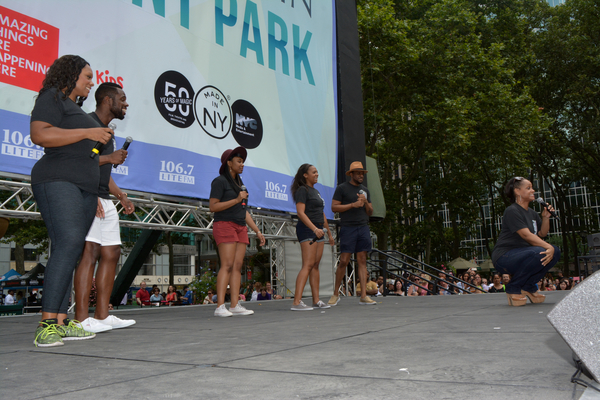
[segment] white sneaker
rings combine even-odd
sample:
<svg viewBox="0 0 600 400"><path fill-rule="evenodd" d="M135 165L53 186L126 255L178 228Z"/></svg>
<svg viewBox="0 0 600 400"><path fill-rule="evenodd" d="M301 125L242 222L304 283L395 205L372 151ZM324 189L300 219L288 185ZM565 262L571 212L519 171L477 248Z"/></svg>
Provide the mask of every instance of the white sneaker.
<svg viewBox="0 0 600 400"><path fill-rule="evenodd" d="M254 311L252 310L247 310L245 307L238 303L235 308L230 308L229 311L234 315L250 315L254 314Z"/></svg>
<svg viewBox="0 0 600 400"><path fill-rule="evenodd" d="M112 330L112 326L104 324L98 320L89 316L88 318L76 325L88 332L97 333L103 332L105 331Z"/></svg>
<svg viewBox="0 0 600 400"><path fill-rule="evenodd" d="M225 304L222 304L222 305L216 308L214 314L214 316L219 317L228 317L234 315L226 308Z"/></svg>
<svg viewBox="0 0 600 400"><path fill-rule="evenodd" d="M112 329L116 329L125 328L135 324L137 322L136 321L132 319L124 320L117 317L113 315L109 315L106 319L100 320L96 320L101 323L112 327Z"/></svg>

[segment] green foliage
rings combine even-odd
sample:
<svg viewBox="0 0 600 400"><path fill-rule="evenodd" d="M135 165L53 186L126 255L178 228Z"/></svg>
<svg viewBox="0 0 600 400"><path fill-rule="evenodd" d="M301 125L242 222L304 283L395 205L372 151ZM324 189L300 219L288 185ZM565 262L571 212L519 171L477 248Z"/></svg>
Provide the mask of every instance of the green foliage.
<svg viewBox="0 0 600 400"><path fill-rule="evenodd" d="M201 275L196 275L190 284L190 289L194 292L195 296L195 304L201 304L208 293L209 290L215 290L216 286L217 278L216 272L212 271L207 271Z"/></svg>
<svg viewBox="0 0 600 400"><path fill-rule="evenodd" d="M377 158L388 212L385 220L372 224L380 246L402 250L412 254L425 253L426 262L434 263L460 256L468 258L471 249L461 245L488 212L492 221L498 220L507 204L502 191L505 182L514 175L529 176L542 189L551 191L561 212L560 228L564 258L572 260L581 250L578 240L581 234L598 230L598 217L571 204L567 197L574 182L581 182L597 192L600 188L600 21L597 0L572 0L553 8L544 0L418 0L410 2L395 0L358 0L358 11L367 155ZM496 224L482 229L489 253L498 235Z"/></svg>

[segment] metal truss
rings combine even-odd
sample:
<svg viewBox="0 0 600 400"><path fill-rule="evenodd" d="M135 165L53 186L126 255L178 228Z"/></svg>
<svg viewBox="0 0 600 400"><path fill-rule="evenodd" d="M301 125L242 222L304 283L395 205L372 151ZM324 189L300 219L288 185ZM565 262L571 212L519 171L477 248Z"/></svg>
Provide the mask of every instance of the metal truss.
<svg viewBox="0 0 600 400"><path fill-rule="evenodd" d="M195 199L171 197L139 192L125 191L136 208L135 213L128 215L122 214L123 208L117 199L113 199L120 216L120 225L124 227L205 234L212 234L213 216L205 202ZM27 219L41 219L31 188L30 183L0 179L0 189L3 193L2 200L0 204L0 217ZM295 240L294 223L290 214L251 209L250 211L255 221L267 239Z"/></svg>
<svg viewBox="0 0 600 400"><path fill-rule="evenodd" d="M172 197L132 191L125 191L137 210L132 215L125 215L118 199L113 199L120 216L120 226L131 228L182 232L200 234L212 234L213 216L208 207L207 202L196 199ZM276 282L275 288L285 292L285 240L295 240L295 223L290 213L275 212L258 209L250 209L251 214L258 227L265 237L270 251L271 280ZM30 183L14 180L0 179L0 191L2 195L0 199L0 217L26 219L41 219L31 188ZM21 180L30 179L26 176L11 175L10 178Z"/></svg>

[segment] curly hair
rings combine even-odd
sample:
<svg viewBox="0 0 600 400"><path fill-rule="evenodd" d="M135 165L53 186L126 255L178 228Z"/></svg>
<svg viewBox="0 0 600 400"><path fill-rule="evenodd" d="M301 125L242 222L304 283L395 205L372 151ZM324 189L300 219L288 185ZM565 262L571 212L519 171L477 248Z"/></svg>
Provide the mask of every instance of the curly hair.
<svg viewBox="0 0 600 400"><path fill-rule="evenodd" d="M300 187L302 186L306 186L306 180L304 176L304 174L308 172L308 171L312 165L308 163L305 163L300 166L293 180L292 181L291 189L292 197L295 197L295 194Z"/></svg>
<svg viewBox="0 0 600 400"><path fill-rule="evenodd" d="M42 88L39 92L40 95L45 91L53 88L57 88L57 97L59 92L62 93L62 90L65 89L63 100L67 98L71 94L84 67L89 64L86 60L79 56L75 55L64 55L54 61L47 71L46 76L42 83ZM78 102L80 106L86 98L80 98Z"/></svg>

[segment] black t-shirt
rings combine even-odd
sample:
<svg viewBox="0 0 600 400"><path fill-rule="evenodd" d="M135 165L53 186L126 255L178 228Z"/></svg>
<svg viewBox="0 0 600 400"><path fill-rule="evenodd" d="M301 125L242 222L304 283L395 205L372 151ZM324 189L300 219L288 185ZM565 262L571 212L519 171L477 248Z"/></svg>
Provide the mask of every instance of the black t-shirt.
<svg viewBox="0 0 600 400"><path fill-rule="evenodd" d="M221 202L226 202L233 199L237 199L238 195L235 190L231 187L231 184L224 175L220 175L212 181L211 186L210 198L218 199ZM243 209L241 203L236 203L235 205L222 211L214 213L214 221L226 221L233 222L239 225L245 226L246 210Z"/></svg>
<svg viewBox="0 0 600 400"><path fill-rule="evenodd" d="M492 284L488 290L489 293L505 293L505 287L503 286L502 285L501 289L496 289Z"/></svg>
<svg viewBox="0 0 600 400"><path fill-rule="evenodd" d="M35 184L56 181L67 181L72 183L83 190L94 194L98 194L99 178L99 168L98 157L93 159L89 157L95 144L93 140L85 139L78 142L63 146L43 149L45 154L36 162L31 172L31 183ZM30 122L39 121L46 122L55 127L66 129L92 128L101 126L76 104L68 98L63 101L63 94L59 93L56 99L57 89L53 88L45 91L38 96L33 109Z"/></svg>
<svg viewBox="0 0 600 400"><path fill-rule="evenodd" d="M100 179L99 183L98 196L105 199L110 199L109 187L109 183L111 175L112 168L112 164L108 163L109 164L100 165ZM116 148L114 134L110 140L104 145L101 148L98 156L103 156L112 154ZM100 119L95 112L93 112L88 114L102 126L107 127Z"/></svg>
<svg viewBox="0 0 600 400"><path fill-rule="evenodd" d="M333 196L333 200L340 201L342 205L353 203L357 201L360 190L366 192L367 201L371 204L370 193L364 185L355 186L349 182L345 182L337 186ZM369 217L366 211L366 207L362 207L360 208L352 208L344 212L339 213L340 217L340 226L357 226L368 225L369 221Z"/></svg>
<svg viewBox="0 0 600 400"><path fill-rule="evenodd" d="M504 254L508 251L513 249L527 247L531 246L528 242L519 235L517 231L524 228L528 228L531 233L537 234L542 225L542 221L538 213L531 208L525 209L515 202L505 209L501 231L499 237L492 254L492 261L495 262Z"/></svg>
<svg viewBox="0 0 600 400"><path fill-rule="evenodd" d="M305 204L305 214L313 224L324 224L324 201L319 192L315 188L307 186L300 186L294 196L295 203L301 203Z"/></svg>

